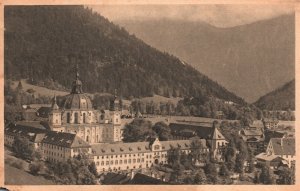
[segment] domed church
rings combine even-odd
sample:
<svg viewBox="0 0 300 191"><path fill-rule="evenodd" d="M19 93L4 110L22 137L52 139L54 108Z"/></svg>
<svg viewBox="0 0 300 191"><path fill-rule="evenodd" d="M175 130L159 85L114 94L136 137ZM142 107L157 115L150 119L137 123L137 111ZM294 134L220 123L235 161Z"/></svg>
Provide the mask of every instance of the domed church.
<svg viewBox="0 0 300 191"><path fill-rule="evenodd" d="M72 84L72 88L70 94L66 95L64 103L62 108L59 108L56 102L56 98L54 95L51 112L49 116L49 124L52 130L55 131L73 133L83 139L87 142L91 144L96 143L106 143L117 142L121 141L122 137L121 122L121 111L119 111L119 102L117 99L116 93L110 104L110 109L107 115L102 112L93 108L91 100L89 96L82 91L82 83L79 78L78 66L76 69L76 77Z"/></svg>

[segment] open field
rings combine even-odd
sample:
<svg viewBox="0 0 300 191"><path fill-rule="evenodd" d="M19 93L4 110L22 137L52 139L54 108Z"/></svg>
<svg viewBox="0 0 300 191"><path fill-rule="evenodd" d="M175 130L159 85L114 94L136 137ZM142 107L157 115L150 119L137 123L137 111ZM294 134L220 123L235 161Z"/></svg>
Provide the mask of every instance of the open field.
<svg viewBox="0 0 300 191"><path fill-rule="evenodd" d="M295 127L295 121L282 121L280 120L278 124L278 126L282 126L280 125L287 127L288 126Z"/></svg>
<svg viewBox="0 0 300 191"><path fill-rule="evenodd" d="M58 96L63 96L68 94L69 92L54 90L49 89L44 87L40 87L38 86L32 85L26 82L26 79L22 79L21 81L24 91L31 89L35 90L35 93L33 93L37 96L54 96L54 94ZM16 88L18 85L18 81L13 81L12 88Z"/></svg>
<svg viewBox="0 0 300 191"><path fill-rule="evenodd" d="M177 105L178 102L184 98L176 97L177 98L173 97L169 98L158 95L154 95L153 97L147 97L141 98L142 101L149 102L153 101L154 103L167 102L171 102L172 104Z"/></svg>
<svg viewBox="0 0 300 191"><path fill-rule="evenodd" d="M52 181L48 180L40 176L34 176L27 172L28 170L28 162L27 162L12 155L12 152L6 148L4 149L5 153L5 169L4 174L5 184L8 185L51 185L55 184ZM21 163L23 163L23 169L19 169L10 165L14 162Z"/></svg>
<svg viewBox="0 0 300 191"><path fill-rule="evenodd" d="M64 91L54 90L43 87L38 86L27 83L26 79L23 79L21 80L24 91L31 89L35 90L35 91L34 95L38 97L39 96L49 96L51 97L55 95L60 96L64 96L70 93L66 91ZM172 104L177 105L178 101L179 101L183 98L176 97L178 98L169 98L157 95L152 96L154 97L147 97L141 98L142 101L149 102L153 101L153 102L158 104L161 102L165 102L163 103L169 102L174 103ZM14 89L17 87L19 82L17 81L13 81L13 84L10 86ZM131 103L131 101L129 100L123 99L123 104L128 105L132 104ZM97 94L104 95L110 95L112 94L106 93L100 93L100 92ZM91 94L87 93L87 94L93 98L93 94Z"/></svg>
<svg viewBox="0 0 300 191"><path fill-rule="evenodd" d="M4 173L5 179L5 184L8 185L52 185L55 184L51 181L39 176L34 176L23 170L18 169L7 164L5 166L5 175Z"/></svg>

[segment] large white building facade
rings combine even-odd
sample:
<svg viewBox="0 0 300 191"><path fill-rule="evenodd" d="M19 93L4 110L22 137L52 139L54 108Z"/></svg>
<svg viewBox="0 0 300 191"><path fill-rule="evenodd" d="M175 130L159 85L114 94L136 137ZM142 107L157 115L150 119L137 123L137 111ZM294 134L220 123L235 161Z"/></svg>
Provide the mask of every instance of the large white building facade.
<svg viewBox="0 0 300 191"><path fill-rule="evenodd" d="M157 137L154 141L144 142L123 143L109 144L96 144L91 146L92 150L91 154L96 166L98 172L105 172L130 170L139 169L149 168L156 164L168 164L169 152L172 149L178 149L182 152L185 152L187 154L191 152L193 140L181 140L163 141L159 141ZM202 152L207 153L209 152L209 148L206 147L206 139L199 139L203 145Z"/></svg>
<svg viewBox="0 0 300 191"><path fill-rule="evenodd" d="M121 113L119 109L119 102L116 96L111 100L110 109L108 114L100 111L93 108L91 100L89 96L82 91L82 83L79 79L79 74L77 70L76 74L76 78L72 84L72 89L69 95L66 96L62 108L57 105L55 96L52 104L52 108L51 112L49 116L49 123L51 130L55 131L73 133L87 142L91 144L98 143L108 143L117 142L121 141L122 137L121 122Z"/></svg>

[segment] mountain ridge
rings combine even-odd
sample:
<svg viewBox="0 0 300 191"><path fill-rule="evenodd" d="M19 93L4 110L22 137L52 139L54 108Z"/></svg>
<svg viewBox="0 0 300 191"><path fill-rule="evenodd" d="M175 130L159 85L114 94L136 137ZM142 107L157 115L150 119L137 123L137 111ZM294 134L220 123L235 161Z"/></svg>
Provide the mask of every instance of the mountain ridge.
<svg viewBox="0 0 300 191"><path fill-rule="evenodd" d="M169 52L177 56L190 64L202 73L219 83L230 91L242 97L247 101L252 103L260 97L293 79L295 71L294 67L295 43L295 21L294 14L287 14L275 18L258 21L252 23L226 28L216 27L207 23L199 22L190 22L171 20L148 20L143 22L127 21L118 21L117 24L126 27L129 32L135 34L147 43L160 50ZM146 30L151 27L155 30Z"/></svg>
<svg viewBox="0 0 300 191"><path fill-rule="evenodd" d="M42 83L51 87L58 83L67 88L71 88L71 83L75 77L75 65L78 64L80 69L80 77L83 82L84 91L91 93L100 92L112 93L117 89L123 97L145 97L157 94L167 97L203 96L208 97L212 96L221 99L233 101L240 104L245 104L244 100L234 94L202 74L187 63L183 64L181 60L176 57L165 52L161 52L145 43L141 40L130 34L123 28L115 25L105 18L89 9L82 6L6 6L4 11L5 19L5 79L22 79L27 78L33 84L38 85Z"/></svg>
<svg viewBox="0 0 300 191"><path fill-rule="evenodd" d="M256 106L263 110L265 109L270 110L295 110L295 79L272 91L261 97L253 104L256 105Z"/></svg>

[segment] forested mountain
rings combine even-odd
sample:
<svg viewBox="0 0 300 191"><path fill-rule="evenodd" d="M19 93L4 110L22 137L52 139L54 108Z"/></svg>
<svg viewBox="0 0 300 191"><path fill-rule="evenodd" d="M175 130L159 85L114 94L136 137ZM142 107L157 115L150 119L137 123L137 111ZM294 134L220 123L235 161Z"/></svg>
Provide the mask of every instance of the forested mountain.
<svg viewBox="0 0 300 191"><path fill-rule="evenodd" d="M121 28L90 9L80 6L5 6L5 79L16 79L27 78L33 84L41 84L45 83L60 84L69 89L75 76L74 68L77 63L80 69L80 77L84 84L83 88L86 93L105 92L113 93L115 88L124 97L132 96L137 97L151 96L155 94L166 96L214 97L239 103L244 103L244 101L218 84L199 72L188 64L171 55L159 51L146 44L141 40L130 34L123 28Z"/></svg>
<svg viewBox="0 0 300 191"><path fill-rule="evenodd" d="M293 80L287 83L283 86L269 93L262 97L257 101L256 100L255 105L261 109L274 110L295 110L295 80Z"/></svg>
<svg viewBox="0 0 300 191"><path fill-rule="evenodd" d="M211 79L216 81L229 90L251 103L255 102L258 98L294 79L295 69L295 16L292 14L239 26L227 28L220 28L201 21L193 21L165 19L131 20L126 19L115 21L126 28L130 33L135 34L144 41L157 49L171 53L186 61ZM148 30L149 28L156 30Z"/></svg>

